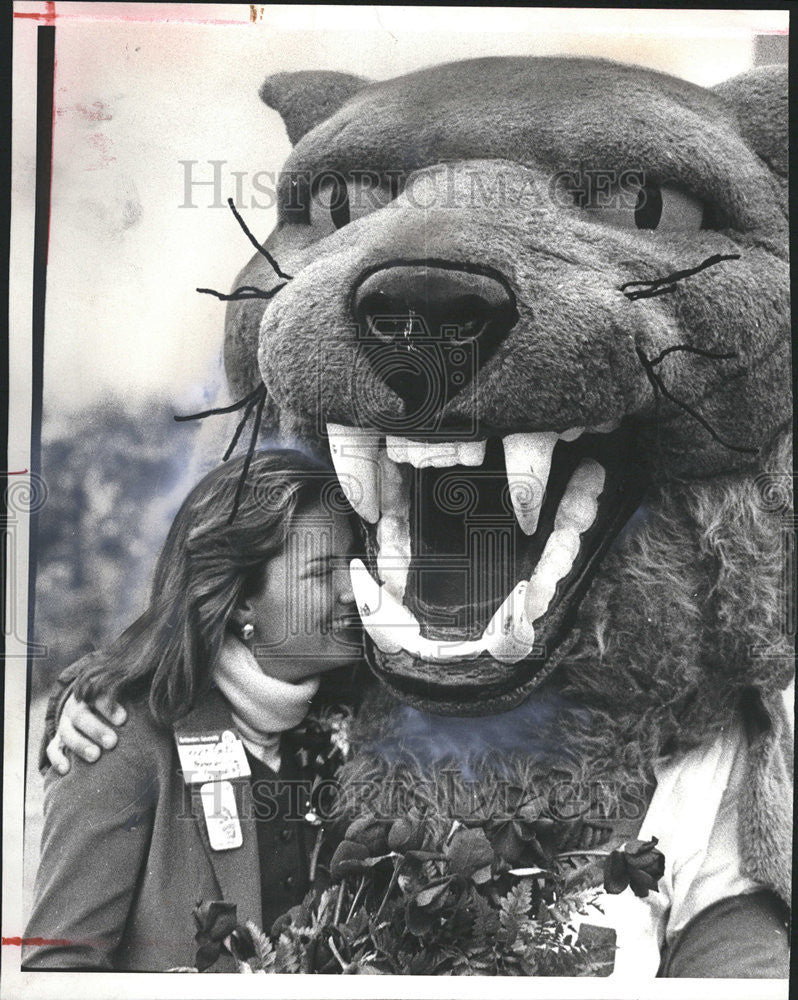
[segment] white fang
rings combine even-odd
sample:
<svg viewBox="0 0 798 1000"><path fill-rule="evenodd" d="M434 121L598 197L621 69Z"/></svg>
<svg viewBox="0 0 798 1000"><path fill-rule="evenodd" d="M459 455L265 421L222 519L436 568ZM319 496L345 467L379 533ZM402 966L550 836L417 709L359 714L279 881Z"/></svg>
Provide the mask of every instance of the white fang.
<svg viewBox="0 0 798 1000"><path fill-rule="evenodd" d="M553 451L558 439L557 432L536 432L507 435L503 440L507 478L510 497L517 520L525 534L532 535L536 531L550 471Z"/></svg>
<svg viewBox="0 0 798 1000"><path fill-rule="evenodd" d="M377 490L379 438L375 432L328 422L327 427L331 456L339 482L351 506L363 519L373 524L377 522L379 515L379 506Z"/></svg>

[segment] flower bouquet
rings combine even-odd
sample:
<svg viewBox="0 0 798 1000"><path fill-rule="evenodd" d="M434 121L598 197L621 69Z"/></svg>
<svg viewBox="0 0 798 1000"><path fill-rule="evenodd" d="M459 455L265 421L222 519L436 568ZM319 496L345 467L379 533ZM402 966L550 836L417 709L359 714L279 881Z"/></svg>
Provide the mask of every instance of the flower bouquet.
<svg viewBox="0 0 798 1000"><path fill-rule="evenodd" d="M200 903L194 913L197 926L196 970L210 969L223 951L232 954L241 973L293 973L564 976L607 976L613 967L614 931L598 926L577 927L577 919L599 911L600 892L618 893L628 888L642 898L655 889L665 867L656 840L631 842L613 849L553 852L550 826L526 803L520 803L511 817L472 826L455 820L445 835L436 836L420 810L394 820L364 817L350 823L330 862L330 885L312 888L304 900L277 920L268 935L252 923L237 924L234 903Z"/></svg>

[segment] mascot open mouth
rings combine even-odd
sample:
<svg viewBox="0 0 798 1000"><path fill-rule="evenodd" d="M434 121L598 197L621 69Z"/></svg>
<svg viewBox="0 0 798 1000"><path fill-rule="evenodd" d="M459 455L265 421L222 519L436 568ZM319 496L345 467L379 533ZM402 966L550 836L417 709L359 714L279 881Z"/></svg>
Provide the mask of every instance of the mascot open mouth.
<svg viewBox="0 0 798 1000"><path fill-rule="evenodd" d="M513 707L547 676L556 661L553 655L570 629L579 605L612 542L641 503L646 484L633 428L613 426L486 435L422 441L330 423L327 428L332 459L342 487L364 526L366 558L351 563L353 589L366 634L367 654L375 672L405 700L440 714L474 715Z"/></svg>

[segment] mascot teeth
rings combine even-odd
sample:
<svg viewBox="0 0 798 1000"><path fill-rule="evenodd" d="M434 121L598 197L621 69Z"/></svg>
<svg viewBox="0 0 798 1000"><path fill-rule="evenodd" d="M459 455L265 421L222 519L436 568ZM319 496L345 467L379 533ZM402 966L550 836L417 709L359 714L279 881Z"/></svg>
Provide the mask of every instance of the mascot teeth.
<svg viewBox="0 0 798 1000"><path fill-rule="evenodd" d="M373 641L382 652L392 654L402 650L424 661L442 663L475 658L487 651L499 662L515 663L529 655L534 645L534 631L524 610L527 582L520 583L507 598L491 620L480 639L447 641L422 637L420 626L412 612L397 601L386 587L377 583L361 560L355 558L350 565L350 574L356 601L363 625Z"/></svg>
<svg viewBox="0 0 798 1000"><path fill-rule="evenodd" d="M563 432L558 435L559 439L567 443L570 443L574 441L584 433L585 427L574 427Z"/></svg>
<svg viewBox="0 0 798 1000"><path fill-rule="evenodd" d="M522 433L507 435L503 440L506 469L511 501L520 527L528 535L533 535L537 529L541 509L549 476L554 448L558 440L571 444L584 433L585 427L574 427L559 434L552 432ZM619 426L616 422L608 422L595 428L595 433L607 433Z"/></svg>
<svg viewBox="0 0 798 1000"><path fill-rule="evenodd" d="M379 517L379 503L377 489L377 464L379 437L373 432L332 423L327 423L330 452L337 476L348 501L359 516L370 523L375 524Z"/></svg>
<svg viewBox="0 0 798 1000"><path fill-rule="evenodd" d="M511 501L520 527L528 535L533 535L536 531L550 471L553 451L558 439L558 434L554 432L522 433L507 435L503 440L506 470Z"/></svg>
<svg viewBox="0 0 798 1000"><path fill-rule="evenodd" d="M430 638L422 635L420 623L404 602L412 556L410 505L411 466L421 469L483 464L487 442L424 442L388 435L382 448L376 431L329 423L327 429L333 462L347 499L362 518L375 526L377 581L360 559L351 564L352 582L364 627L382 652L391 654L401 651L430 662L446 662L474 658L486 652L497 661L511 665L528 656L534 647L534 625L548 610L560 583L571 571L579 554L582 534L594 525L606 476L604 467L593 458L582 458L569 478L557 507L552 527L531 577L518 583L491 618L479 638ZM555 446L559 440L572 444L585 428L573 428L563 432L533 432L508 435L503 438L507 482L517 522L527 536L535 535L548 483Z"/></svg>
<svg viewBox="0 0 798 1000"><path fill-rule="evenodd" d="M486 445L486 441L476 442L424 442L388 435L386 439L386 449L388 457L394 462L409 464L418 469L429 468L447 468L459 465L480 466L484 458Z"/></svg>
<svg viewBox="0 0 798 1000"><path fill-rule="evenodd" d="M404 596L411 557L411 543L409 517L409 501L410 475L387 456L386 449L379 452L380 516L376 536L378 549L377 564L379 577L394 597L401 602Z"/></svg>
<svg viewBox="0 0 798 1000"><path fill-rule="evenodd" d="M411 612L375 581L361 559L353 559L350 564L350 575L355 598L360 616L364 626L375 643L384 653L397 653L420 634L420 627Z"/></svg>
<svg viewBox="0 0 798 1000"><path fill-rule="evenodd" d="M487 441L478 441L460 442L458 446L459 451L458 460L461 465L477 467L482 465L485 456Z"/></svg>
<svg viewBox="0 0 798 1000"><path fill-rule="evenodd" d="M547 611L559 582L571 569L579 551L580 535L594 523L598 509L598 499L604 487L605 471L599 463L591 459L584 459L570 478L555 517L554 528L546 543L544 550L526 589L525 612L530 622L535 622Z"/></svg>
<svg viewBox="0 0 798 1000"><path fill-rule="evenodd" d="M394 598L386 587L378 585L362 561L355 558L350 564L350 573L355 598L363 625L376 645L385 653L396 653L402 650L421 659L432 662L444 662L477 657L484 649L484 641L443 641L421 637L419 623L411 612Z"/></svg>
<svg viewBox="0 0 798 1000"><path fill-rule="evenodd" d="M577 468L571 477L559 505L554 524L555 531L566 528L572 528L581 533L588 529L594 522L598 509L598 499L604 489L605 471L601 464L592 459L584 459Z"/></svg>
<svg viewBox="0 0 798 1000"><path fill-rule="evenodd" d="M524 659L532 652L534 646L535 632L525 609L525 601L528 585L527 581L522 581L513 590L491 620L483 634L482 640L486 651L497 661L508 664L512 664Z"/></svg>

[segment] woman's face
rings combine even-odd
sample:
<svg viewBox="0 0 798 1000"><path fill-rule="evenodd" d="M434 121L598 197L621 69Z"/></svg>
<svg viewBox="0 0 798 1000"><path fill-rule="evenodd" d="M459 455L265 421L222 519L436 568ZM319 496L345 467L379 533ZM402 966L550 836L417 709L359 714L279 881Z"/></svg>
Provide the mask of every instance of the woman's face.
<svg viewBox="0 0 798 1000"><path fill-rule="evenodd" d="M249 622L255 627L249 644L265 673L283 680L298 681L309 676L357 662L362 656L359 620L350 581L349 563L354 553L354 536L349 521L343 514L330 512L319 502L302 510L293 517L284 549L267 563L259 589L246 600L236 617L240 623Z"/></svg>

